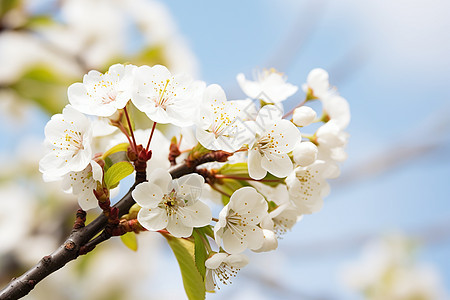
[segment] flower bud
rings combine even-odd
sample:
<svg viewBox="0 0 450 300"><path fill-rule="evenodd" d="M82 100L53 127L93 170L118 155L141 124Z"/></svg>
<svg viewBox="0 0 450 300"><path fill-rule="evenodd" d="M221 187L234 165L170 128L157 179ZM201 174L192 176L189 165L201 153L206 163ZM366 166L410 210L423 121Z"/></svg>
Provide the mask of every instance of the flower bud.
<svg viewBox="0 0 450 300"><path fill-rule="evenodd" d="M318 149L316 145L315 145L311 142L298 142L295 146L293 153L294 160L298 165L303 166L307 166L313 163L317 158L318 153Z"/></svg>
<svg viewBox="0 0 450 300"><path fill-rule="evenodd" d="M315 119L317 115L315 111L311 108L307 106L302 106L294 110L293 117L293 123L297 126L303 127L308 125L312 123Z"/></svg>

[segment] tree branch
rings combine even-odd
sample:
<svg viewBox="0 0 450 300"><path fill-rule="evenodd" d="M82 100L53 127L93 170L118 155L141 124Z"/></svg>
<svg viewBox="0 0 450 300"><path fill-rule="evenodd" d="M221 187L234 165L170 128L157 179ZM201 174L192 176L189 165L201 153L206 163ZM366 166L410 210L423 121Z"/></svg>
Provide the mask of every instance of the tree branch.
<svg viewBox="0 0 450 300"><path fill-rule="evenodd" d="M108 223L108 219L103 213L86 226L79 229L77 225L63 244L55 251L51 254L42 258L37 264L21 276L17 278L13 278L11 282L0 291L0 300L9 300L18 299L28 294L35 286L38 283L45 278L82 254L86 253L80 252L81 248L91 241L89 245L94 246L108 239L106 235L103 237L99 238L103 233L97 238L93 239L98 233L105 229ZM187 161L172 168L169 171L174 179L196 171L197 166L207 162L223 160L224 154L220 151L215 151L206 154L194 161ZM135 182L128 192L118 203L113 206L119 209L119 216L126 214L135 202L131 195L135 187L146 180L146 172L137 170ZM85 251L90 249L82 249Z"/></svg>

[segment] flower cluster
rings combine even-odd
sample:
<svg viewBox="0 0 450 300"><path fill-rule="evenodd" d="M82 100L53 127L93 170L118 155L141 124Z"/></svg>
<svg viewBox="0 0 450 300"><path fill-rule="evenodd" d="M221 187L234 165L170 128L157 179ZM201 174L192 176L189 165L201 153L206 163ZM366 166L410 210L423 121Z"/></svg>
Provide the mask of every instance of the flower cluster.
<svg viewBox="0 0 450 300"><path fill-rule="evenodd" d="M263 71L254 81L246 79L242 73L237 76L238 83L248 98L244 100L228 100L223 89L217 84L208 85L185 74L173 74L164 66L140 66L115 64L104 74L91 70L81 82L72 84L68 90L69 105L59 114L52 117L45 129L48 152L40 163L40 169L46 181L62 180L64 190L77 196L80 206L86 210L99 206L110 216L108 209L110 192L133 168L142 173L142 164L146 167L147 181L139 183L130 194L136 203L131 213L118 217L139 222L140 230L156 231L171 238L183 239L196 244L195 263L203 260L204 266L198 270L208 291L214 290L218 279L225 284L249 261L243 252L249 249L255 252L270 251L277 248L279 239L305 215L319 211L323 205L323 198L330 192L327 180L339 176L338 163L346 159L345 148L348 138L345 130L350 120L349 104L329 85L327 72L321 69L312 70L303 86L305 97L292 111L284 112L283 101L297 92L299 87L287 82L286 76L272 69ZM152 121L151 128L137 128L132 115L142 114ZM217 218L213 217L208 200L224 205ZM157 128L158 123L174 125L168 131L173 136L170 140ZM173 177L170 167L184 165L186 172ZM321 102L321 116L306 103ZM306 125L315 124L316 132L307 132ZM200 248L207 254L203 256L196 252ZM135 226L132 231L140 231Z"/></svg>

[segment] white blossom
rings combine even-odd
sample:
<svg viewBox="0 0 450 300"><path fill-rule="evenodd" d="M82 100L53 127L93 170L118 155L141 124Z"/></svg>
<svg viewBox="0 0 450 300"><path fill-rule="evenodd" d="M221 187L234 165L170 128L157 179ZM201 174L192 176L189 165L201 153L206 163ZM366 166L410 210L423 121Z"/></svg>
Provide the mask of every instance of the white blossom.
<svg viewBox="0 0 450 300"><path fill-rule="evenodd" d="M319 158L326 161L342 161L346 160L347 156L345 151L345 147L348 141L349 135L347 132L343 131L335 121L330 120L319 128L316 133L316 139L318 144L319 152Z"/></svg>
<svg viewBox="0 0 450 300"><path fill-rule="evenodd" d="M323 205L323 197L327 196L329 192L329 185L325 179L329 177L332 171L324 161L317 160L311 165L304 167L298 167L286 178L286 182L289 192L290 197L295 206L298 208L301 214L310 214L319 211Z"/></svg>
<svg viewBox="0 0 450 300"><path fill-rule="evenodd" d="M253 179L261 179L265 177L268 172L278 177L286 177L293 170L293 165L288 153L292 151L297 141L301 140L301 135L298 129L289 121L282 119L282 111L273 105L266 105L260 111L254 124L256 135L256 140L249 152L248 164L249 174Z"/></svg>
<svg viewBox="0 0 450 300"><path fill-rule="evenodd" d="M267 203L262 195L257 192L253 187L242 187L234 192L230 199L230 201L222 210L219 215L219 219L214 228L216 244L221 245L223 240L223 247L228 253L235 254L242 252L247 248L252 249L256 249L260 248L263 242L264 236L262 229L257 226L267 214Z"/></svg>
<svg viewBox="0 0 450 300"><path fill-rule="evenodd" d="M315 111L310 107L306 106L303 106L296 108L293 113L293 122L296 126L303 127L309 125L316 119L317 115Z"/></svg>
<svg viewBox="0 0 450 300"><path fill-rule="evenodd" d="M146 66L139 67L135 72L136 90L133 95L132 102L138 109L145 113L152 121L165 124L170 123L181 127L192 125L197 114L196 112L200 103L205 84L200 81L195 81L188 75L183 73L174 75L164 66L160 65L156 65L152 67Z"/></svg>
<svg viewBox="0 0 450 300"><path fill-rule="evenodd" d="M333 92L330 87L329 81L329 77L328 72L320 68L315 69L311 70L307 77L307 83L302 85L302 89L307 95L311 95L314 98L323 99L329 95Z"/></svg>
<svg viewBox="0 0 450 300"><path fill-rule="evenodd" d="M248 259L245 255L241 254L216 253L215 253L205 261L206 270L205 279L205 286L206 290L211 292L215 290L216 286L220 290L216 278L218 278L221 283L225 285L231 283L231 278L236 276L237 273L240 269L248 264Z"/></svg>
<svg viewBox="0 0 450 300"><path fill-rule="evenodd" d="M51 119L45 127L45 143L48 149L48 153L39 161L39 170L43 173L44 181L52 181L57 179L71 171L78 172L83 170L90 162L92 155L91 143L92 139L92 127L90 121L81 113L68 104L63 110L62 114L53 115Z"/></svg>
<svg viewBox="0 0 450 300"><path fill-rule="evenodd" d="M198 200L201 194L204 183L203 177L197 174L189 174L177 179L173 180L169 172L162 169L156 169L149 177L147 182L139 184L132 192L133 199L142 207L138 214L138 220L141 225L147 229L153 231L161 230L165 228L171 234L176 237L188 237L192 235L193 227L200 227L208 225L211 220L211 210L207 205Z"/></svg>
<svg viewBox="0 0 450 300"><path fill-rule="evenodd" d="M237 105L236 101L227 101L226 96L222 88L219 85L213 84L207 87L204 94L203 101L197 123L196 136L199 142L206 148L212 150L221 150L233 152L241 148L244 144L249 142L251 134L243 121L240 117L241 111L240 105Z"/></svg>
<svg viewBox="0 0 450 300"><path fill-rule="evenodd" d="M107 117L112 115L119 109L123 109L131 98L133 83L133 73L136 67L132 65L127 65L115 64L110 67L108 71L103 74L94 70L88 72L83 78L83 83L75 83L70 86L68 90L68 95L69 101L74 108L86 114Z"/></svg>
<svg viewBox="0 0 450 300"><path fill-rule="evenodd" d="M325 112L329 119L333 121L342 131L347 127L350 122L351 115L349 105L346 99L340 96L336 95L331 95L322 99L323 107L324 112Z"/></svg>
<svg viewBox="0 0 450 300"><path fill-rule="evenodd" d="M102 183L103 171L100 165L96 162L92 160L88 166L83 170L79 172L70 172L64 176L63 181L63 190L68 193L72 193L73 195L77 196L80 207L84 210L89 210L98 206L98 202L93 192L93 190L97 188L97 183Z"/></svg>
<svg viewBox="0 0 450 300"><path fill-rule="evenodd" d="M295 146L293 150L293 158L295 163L300 166L307 166L311 164L317 159L318 153L318 149L316 145L311 142L306 142L298 141Z"/></svg>
<svg viewBox="0 0 450 300"><path fill-rule="evenodd" d="M264 69L263 71L257 74L255 81L247 80L244 74L241 73L237 75L237 80L241 88L247 96L253 99L260 99L266 102L270 102L275 103L280 102L291 96L297 92L298 87L286 82L287 77L273 69Z"/></svg>

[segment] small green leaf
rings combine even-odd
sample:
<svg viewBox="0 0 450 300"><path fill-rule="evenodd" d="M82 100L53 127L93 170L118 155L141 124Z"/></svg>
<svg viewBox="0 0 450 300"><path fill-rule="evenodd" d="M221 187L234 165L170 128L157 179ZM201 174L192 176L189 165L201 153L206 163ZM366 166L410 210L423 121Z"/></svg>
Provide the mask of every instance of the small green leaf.
<svg viewBox="0 0 450 300"><path fill-rule="evenodd" d="M111 148L105 152L102 156L103 160L104 159L112 154L119 152L127 152L128 150L129 144L127 143L121 143Z"/></svg>
<svg viewBox="0 0 450 300"><path fill-rule="evenodd" d="M197 228L196 229L197 231L203 233L205 235L209 236L213 239L215 238L214 233L214 232L211 225L208 225L203 227Z"/></svg>
<svg viewBox="0 0 450 300"><path fill-rule="evenodd" d="M127 154L127 151L119 151L110 154L104 158L105 164L104 168L105 172L113 165L120 162L129 162Z"/></svg>
<svg viewBox="0 0 450 300"><path fill-rule="evenodd" d="M233 164L226 164L219 169L217 173L220 174L241 177L246 178L250 178L250 177L248 173L248 167L247 163L237 163ZM279 178L269 173L267 173L267 175L261 180L258 182L274 187L283 182L283 178ZM242 180L239 181L243 182Z"/></svg>
<svg viewBox="0 0 450 300"><path fill-rule="evenodd" d="M204 241L208 241L204 235L205 234L200 231L194 228L193 234L195 246L195 261L197 269L201 275L203 279L204 279L206 272L205 262L208 256L204 242Z"/></svg>
<svg viewBox="0 0 450 300"><path fill-rule="evenodd" d="M104 180L107 187L111 188L115 186L124 178L133 173L134 169L134 168L131 163L123 161L115 164L110 167L106 172L104 176Z"/></svg>
<svg viewBox="0 0 450 300"><path fill-rule="evenodd" d="M226 164L223 166L218 170L218 174L228 175L243 176L248 176L248 167L247 163L237 163L233 164Z"/></svg>
<svg viewBox="0 0 450 300"><path fill-rule="evenodd" d="M137 251L138 247L138 245L136 235L134 232L128 232L121 236L120 235L121 240L125 246L132 250L133 251Z"/></svg>
<svg viewBox="0 0 450 300"><path fill-rule="evenodd" d="M189 300L204 300L206 291L203 279L201 275L197 269L195 262L195 247L194 243L186 239L176 238L169 235L164 234L164 236L167 240L177 260L180 267L181 273L186 294Z"/></svg>

